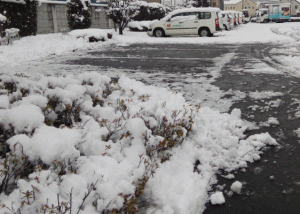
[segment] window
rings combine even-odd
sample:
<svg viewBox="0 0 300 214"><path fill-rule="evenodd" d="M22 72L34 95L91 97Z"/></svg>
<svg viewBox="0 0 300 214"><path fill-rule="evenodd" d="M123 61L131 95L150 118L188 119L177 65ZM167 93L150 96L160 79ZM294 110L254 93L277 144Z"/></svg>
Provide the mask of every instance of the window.
<svg viewBox="0 0 300 214"><path fill-rule="evenodd" d="M255 9L253 5L252 8L253 9ZM250 8L250 7L249 6L249 8Z"/></svg>
<svg viewBox="0 0 300 214"><path fill-rule="evenodd" d="M295 5L295 9L298 9L298 5Z"/></svg>
<svg viewBox="0 0 300 214"><path fill-rule="evenodd" d="M198 16L199 18L199 13L195 12L185 12L187 13L182 13L176 14L173 16L172 16L170 20L173 21L179 21L190 20L194 20L199 19Z"/></svg>
<svg viewBox="0 0 300 214"><path fill-rule="evenodd" d="M235 9L235 7L232 8Z"/></svg>
<svg viewBox="0 0 300 214"><path fill-rule="evenodd" d="M229 8L232 9L232 7Z"/></svg>
<svg viewBox="0 0 300 214"><path fill-rule="evenodd" d="M211 17L211 13L209 12L201 12L200 15L200 19L210 19Z"/></svg>

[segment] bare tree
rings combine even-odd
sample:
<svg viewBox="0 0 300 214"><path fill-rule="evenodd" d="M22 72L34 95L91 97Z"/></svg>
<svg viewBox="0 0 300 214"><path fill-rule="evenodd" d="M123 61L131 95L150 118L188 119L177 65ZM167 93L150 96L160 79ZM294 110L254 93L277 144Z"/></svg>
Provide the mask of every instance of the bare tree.
<svg viewBox="0 0 300 214"><path fill-rule="evenodd" d="M133 0L110 0L109 3L109 8L107 12L108 16L113 20L116 30L117 25L119 28L119 34L122 35L123 35L123 31L132 17L136 16L136 12L137 14L139 10L139 6L134 5L131 5L132 1Z"/></svg>

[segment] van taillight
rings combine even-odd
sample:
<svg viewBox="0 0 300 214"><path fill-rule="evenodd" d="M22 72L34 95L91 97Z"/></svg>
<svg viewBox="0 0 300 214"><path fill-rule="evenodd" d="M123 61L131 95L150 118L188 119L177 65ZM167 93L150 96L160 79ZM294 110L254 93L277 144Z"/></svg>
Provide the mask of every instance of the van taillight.
<svg viewBox="0 0 300 214"><path fill-rule="evenodd" d="M236 23L236 18L234 18L234 23Z"/></svg>
<svg viewBox="0 0 300 214"><path fill-rule="evenodd" d="M215 19L215 23L216 27L219 27L219 19Z"/></svg>

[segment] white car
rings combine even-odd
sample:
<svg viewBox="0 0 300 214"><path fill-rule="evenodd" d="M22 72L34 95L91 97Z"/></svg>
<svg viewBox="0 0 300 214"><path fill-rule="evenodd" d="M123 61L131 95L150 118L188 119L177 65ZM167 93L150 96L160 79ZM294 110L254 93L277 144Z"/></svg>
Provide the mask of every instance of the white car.
<svg viewBox="0 0 300 214"><path fill-rule="evenodd" d="M223 28L222 20L220 18L220 8L187 8L175 10L162 19L151 24L149 27L147 34L150 36L154 36L159 37L177 35L198 35L202 37L211 36L215 33Z"/></svg>
<svg viewBox="0 0 300 214"><path fill-rule="evenodd" d="M239 24L243 24L244 20L243 21L244 16L242 12L238 12L238 15L239 19L238 20Z"/></svg>
<svg viewBox="0 0 300 214"><path fill-rule="evenodd" d="M233 18L231 14L229 13L231 12L225 11L221 11L223 25L225 29L225 30L229 30L233 28Z"/></svg>
<svg viewBox="0 0 300 214"><path fill-rule="evenodd" d="M237 22L237 11L225 11L228 12L231 16L232 17L231 22L232 26L237 26L238 25Z"/></svg>

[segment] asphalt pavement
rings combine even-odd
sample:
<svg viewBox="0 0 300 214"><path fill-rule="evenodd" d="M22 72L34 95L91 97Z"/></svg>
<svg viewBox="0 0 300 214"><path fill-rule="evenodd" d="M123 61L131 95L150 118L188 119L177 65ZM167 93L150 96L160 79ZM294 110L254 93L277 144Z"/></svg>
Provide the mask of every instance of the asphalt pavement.
<svg viewBox="0 0 300 214"><path fill-rule="evenodd" d="M168 87L172 90L181 92L190 102L200 102L193 104L207 105L225 112L229 112L234 108L241 108L242 118L261 125L259 129L247 131L247 135L267 132L282 145L281 149L270 147L264 150L260 161L250 164L246 171L236 170L234 179L243 182L242 194L230 197L225 194L226 202L223 206L213 206L207 203L207 208L204 213L256 213L263 214L300 213L300 151L299 140L294 131L300 127L299 119L300 101L300 78L290 76L288 72L280 62L276 60L274 56L280 56L279 52L274 53L270 50L284 48L271 44L225 45L186 45L182 44L150 45L137 44L132 46L116 47L112 46L104 51L91 51L78 59L69 60L63 63L75 65L89 65L108 72L113 76L113 69L122 70L130 76L146 83ZM262 92L265 91L277 92L271 96L259 99L249 95L252 92ZM229 190L233 180L224 179L221 175L218 175L219 185L227 184L223 190ZM277 118L279 125L262 125L271 117ZM220 97L215 96L218 92L222 93ZM235 91L240 92L241 96L237 96ZM228 101L230 105L222 105Z"/></svg>

